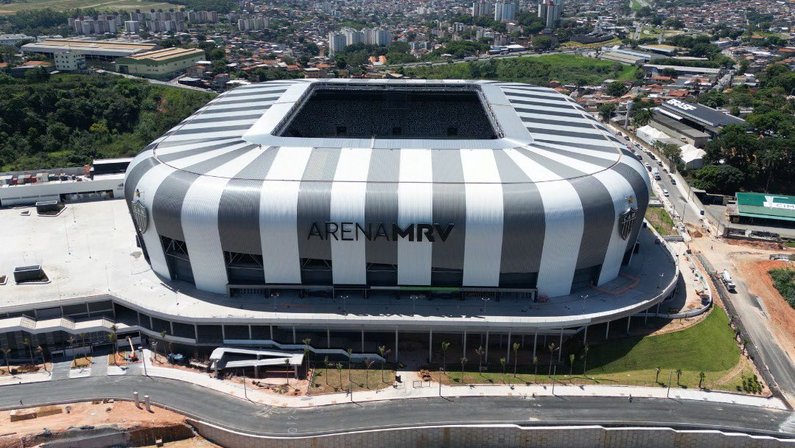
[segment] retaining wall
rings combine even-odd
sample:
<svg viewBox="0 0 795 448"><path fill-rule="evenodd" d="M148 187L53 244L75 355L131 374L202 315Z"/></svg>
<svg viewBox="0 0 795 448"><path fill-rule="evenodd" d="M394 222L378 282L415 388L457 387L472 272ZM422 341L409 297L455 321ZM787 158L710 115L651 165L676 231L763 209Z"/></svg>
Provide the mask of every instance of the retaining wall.
<svg viewBox="0 0 795 448"><path fill-rule="evenodd" d="M227 448L320 448L355 446L390 448L419 447L500 447L591 448L632 448L636 447L655 448L703 447L718 448L758 448L795 447L795 439L779 439L771 437L703 430L678 430L667 428L609 428L597 426L522 427L515 425L433 426L352 432L312 437L275 437L255 436L227 430L204 422L189 420L190 424L204 437Z"/></svg>

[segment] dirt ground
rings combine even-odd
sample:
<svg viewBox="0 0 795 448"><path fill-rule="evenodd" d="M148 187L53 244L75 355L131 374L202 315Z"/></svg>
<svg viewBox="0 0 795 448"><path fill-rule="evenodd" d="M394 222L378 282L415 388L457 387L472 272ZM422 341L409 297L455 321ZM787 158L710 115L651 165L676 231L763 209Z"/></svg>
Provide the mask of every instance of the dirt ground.
<svg viewBox="0 0 795 448"><path fill-rule="evenodd" d="M740 260L736 261L738 267L743 274L744 279L751 294L759 296L762 300L766 315L773 324L771 327L780 345L786 349L791 359L795 359L795 310L787 303L774 286L768 271L772 269L783 268L795 268L794 263L783 261L759 260L758 257L744 257L744 261Z"/></svg>
<svg viewBox="0 0 795 448"><path fill-rule="evenodd" d="M62 409L63 413L26 420L17 421L12 423L10 419L11 411L0 412L0 425L2 435L12 434L21 435L41 432L45 427L54 432L65 430L70 427L88 425L96 426L113 424L126 428L134 428L155 427L181 423L185 422L185 416L160 408L152 406L153 412L149 413L145 410L136 408L133 403L124 401L117 401L112 403L104 403L94 404L89 402L55 406ZM66 407L71 408L68 414Z"/></svg>

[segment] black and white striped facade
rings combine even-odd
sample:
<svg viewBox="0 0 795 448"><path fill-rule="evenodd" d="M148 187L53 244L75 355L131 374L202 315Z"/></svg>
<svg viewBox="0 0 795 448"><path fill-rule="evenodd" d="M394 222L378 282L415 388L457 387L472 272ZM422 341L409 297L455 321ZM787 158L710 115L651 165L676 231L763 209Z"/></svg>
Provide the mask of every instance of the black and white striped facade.
<svg viewBox="0 0 795 448"><path fill-rule="evenodd" d="M137 222L140 240L153 270L164 278L192 280L198 289L226 294L230 285L307 285L534 289L551 297L568 294L580 285L604 283L616 278L634 246L648 201L650 185L646 171L617 138L569 98L550 89L523 84L483 81L291 80L248 85L221 95L144 149L130 165L126 175L125 197ZM355 88L361 84L372 86L461 86L477 90L502 133L492 140L308 138L276 136L274 130L315 85ZM437 224L435 242L392 236L392 225L404 230L412 226ZM348 237L323 235L327 223L348 224ZM438 230L450 230L442 242ZM376 231L382 223L386 232Z"/></svg>

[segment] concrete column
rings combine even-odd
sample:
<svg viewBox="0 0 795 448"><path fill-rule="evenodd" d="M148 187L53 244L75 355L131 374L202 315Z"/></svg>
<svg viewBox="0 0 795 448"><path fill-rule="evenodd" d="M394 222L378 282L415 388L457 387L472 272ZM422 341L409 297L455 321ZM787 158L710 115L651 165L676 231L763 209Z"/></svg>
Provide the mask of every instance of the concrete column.
<svg viewBox="0 0 795 448"><path fill-rule="evenodd" d="M560 340L558 348L558 352L559 354L558 359L558 363L560 363L562 359L562 352L563 332L564 328L561 328L560 333Z"/></svg>
<svg viewBox="0 0 795 448"><path fill-rule="evenodd" d="M511 331L509 330L507 338L506 351L506 362L510 362L511 342Z"/></svg>
<svg viewBox="0 0 795 448"><path fill-rule="evenodd" d="M134 403L136 407L136 408L140 408L139 393L136 391L134 391L133 394Z"/></svg>
<svg viewBox="0 0 795 448"><path fill-rule="evenodd" d="M364 331L362 328L361 333L361 352L364 353L365 351L365 344L364 335Z"/></svg>
<svg viewBox="0 0 795 448"><path fill-rule="evenodd" d="M537 357L536 356L537 338L538 334L538 330L536 329L534 336L533 345L533 358Z"/></svg>
<svg viewBox="0 0 795 448"><path fill-rule="evenodd" d="M253 336L252 329L251 325L248 325L248 332L249 336L248 338L249 340L253 340Z"/></svg>
<svg viewBox="0 0 795 448"><path fill-rule="evenodd" d="M258 353L256 356L257 363L255 363L254 368L254 370L255 378L259 378L258 373L258 361L260 360L260 356ZM245 382L245 377L244 380Z"/></svg>
<svg viewBox="0 0 795 448"><path fill-rule="evenodd" d="M631 320L631 316L628 316L627 328L626 330L627 334L629 333L630 329Z"/></svg>
<svg viewBox="0 0 795 448"><path fill-rule="evenodd" d="M151 406L150 399L149 395L144 395L145 408L147 412L151 412Z"/></svg>
<svg viewBox="0 0 795 448"><path fill-rule="evenodd" d="M292 334L293 344L295 344L297 343L296 334L296 330L294 326L292 328Z"/></svg>
<svg viewBox="0 0 795 448"><path fill-rule="evenodd" d="M486 333L485 342L485 356L486 362L488 365L488 360L489 340L489 332L487 329Z"/></svg>
<svg viewBox="0 0 795 448"><path fill-rule="evenodd" d="M433 340L433 336L432 329L430 329L429 332L429 349L428 362L431 363L432 361L432 352Z"/></svg>
<svg viewBox="0 0 795 448"><path fill-rule="evenodd" d="M607 340L609 338L609 334L610 322L609 320L606 324L606 328L605 339Z"/></svg>
<svg viewBox="0 0 795 448"><path fill-rule="evenodd" d="M273 341L274 339L273 325L269 325L270 336L270 340Z"/></svg>
<svg viewBox="0 0 795 448"><path fill-rule="evenodd" d="M467 333L465 329L463 332L462 357L466 357L466 345Z"/></svg>
<svg viewBox="0 0 795 448"><path fill-rule="evenodd" d="M583 345L587 345L587 337L588 325L586 325L584 330L584 334Z"/></svg>
<svg viewBox="0 0 795 448"><path fill-rule="evenodd" d="M197 324L195 324L193 325L194 333L194 339L197 343L198 341L198 328Z"/></svg>
<svg viewBox="0 0 795 448"><path fill-rule="evenodd" d="M327 328L327 348L330 348L330 329Z"/></svg>
<svg viewBox="0 0 795 448"><path fill-rule="evenodd" d="M224 341L226 340L225 333L225 325L221 325L222 335L222 341ZM172 327L172 335L173 333L173 325Z"/></svg>

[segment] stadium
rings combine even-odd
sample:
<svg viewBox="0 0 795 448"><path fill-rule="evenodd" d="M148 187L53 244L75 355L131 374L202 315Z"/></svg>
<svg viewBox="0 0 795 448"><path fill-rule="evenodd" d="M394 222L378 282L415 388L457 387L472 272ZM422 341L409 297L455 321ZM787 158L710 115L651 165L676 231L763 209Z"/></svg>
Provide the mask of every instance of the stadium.
<svg viewBox="0 0 795 448"><path fill-rule="evenodd" d="M137 341L160 340L194 351L230 347L307 352L322 356L378 360L377 347L391 347L390 361L437 360L439 341L447 341L465 357L479 346L511 360L510 341L544 348L549 337L562 347L566 339L582 342L629 330L635 316L655 316L662 302L683 289L677 258L668 244L643 221L651 190L646 170L614 135L570 98L550 89L523 84L486 81L341 79L276 81L239 87L221 95L146 147L128 166L123 185L125 199L70 204L55 217L27 217L12 209L0 209L0 217L13 231L0 234L0 243L16 266L38 265L43 281L2 285L4 300L0 306L0 344L24 354L27 339L55 350L82 334L93 344L106 344L110 331Z"/></svg>
<svg viewBox="0 0 795 448"><path fill-rule="evenodd" d="M154 271L166 278L194 283L198 289L227 295L256 288L304 290L448 288L556 297L588 285L600 285L616 278L622 265L629 262L649 197L649 183L645 168L601 125L568 98L550 89L518 84L446 81L415 82L330 80L246 86L219 97L150 146L133 161L126 176L125 193L143 247Z"/></svg>

